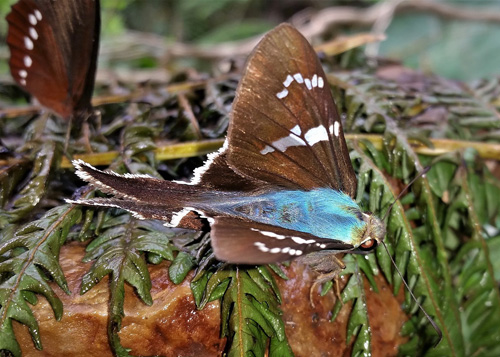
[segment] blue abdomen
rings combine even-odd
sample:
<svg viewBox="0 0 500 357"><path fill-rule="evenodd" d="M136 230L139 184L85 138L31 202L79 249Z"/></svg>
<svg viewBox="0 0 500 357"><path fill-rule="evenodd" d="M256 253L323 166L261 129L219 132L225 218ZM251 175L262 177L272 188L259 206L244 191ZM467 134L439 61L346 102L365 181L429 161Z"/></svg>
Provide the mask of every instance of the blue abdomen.
<svg viewBox="0 0 500 357"><path fill-rule="evenodd" d="M362 220L359 206L347 195L341 192L326 188L309 191L290 191L286 190L266 193L255 196L246 196L234 198L211 205L211 209L217 212L288 229L312 234L318 237L335 239L349 243L364 230L366 223Z"/></svg>

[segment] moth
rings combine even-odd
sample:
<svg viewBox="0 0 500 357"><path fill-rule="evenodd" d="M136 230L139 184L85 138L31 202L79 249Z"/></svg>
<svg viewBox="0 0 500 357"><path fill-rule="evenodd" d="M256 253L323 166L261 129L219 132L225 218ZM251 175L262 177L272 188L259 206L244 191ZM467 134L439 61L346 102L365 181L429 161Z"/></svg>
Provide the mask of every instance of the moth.
<svg viewBox="0 0 500 357"><path fill-rule="evenodd" d="M43 0L21 0L12 6L12 10L6 18L8 25L7 43L11 52L9 64L12 77L21 87L32 95L43 105L65 119L87 117L93 110L90 102L94 86L100 35L100 0L63 0L59 1Z"/></svg>
<svg viewBox="0 0 500 357"><path fill-rule="evenodd" d="M320 273L318 281L325 281L335 276L344 265L335 255L339 253L365 253L373 250L385 237L385 227L381 220L372 214L362 211L354 199L357 188L357 181L349 156L339 116L323 69L314 50L305 38L292 25L282 24L265 35L250 56L236 93L225 143L219 151L209 155L204 165L196 169L190 182L160 180L145 175L121 174L99 170L80 160L73 161L78 177L114 198L76 199L68 202L90 206L116 207L129 211L137 218L165 220L167 226L188 228L199 227L198 221L205 218L210 226L213 251L219 260L239 264L260 264L273 263L299 258Z"/></svg>

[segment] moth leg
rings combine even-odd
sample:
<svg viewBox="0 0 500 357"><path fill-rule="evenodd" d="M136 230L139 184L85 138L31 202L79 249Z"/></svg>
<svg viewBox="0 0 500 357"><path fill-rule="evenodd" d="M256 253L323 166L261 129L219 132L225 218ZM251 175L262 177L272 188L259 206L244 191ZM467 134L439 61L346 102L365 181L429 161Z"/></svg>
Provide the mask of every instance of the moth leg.
<svg viewBox="0 0 500 357"><path fill-rule="evenodd" d="M339 282L337 278L340 272L345 269L345 265L336 255L331 253L327 254L324 251L322 252L311 253L303 258L300 259L300 261L309 265L314 270L320 274L313 283L310 289L310 303L313 308L315 307L313 297L314 292L320 284L331 280L335 280L336 287L335 292L337 298L341 300Z"/></svg>

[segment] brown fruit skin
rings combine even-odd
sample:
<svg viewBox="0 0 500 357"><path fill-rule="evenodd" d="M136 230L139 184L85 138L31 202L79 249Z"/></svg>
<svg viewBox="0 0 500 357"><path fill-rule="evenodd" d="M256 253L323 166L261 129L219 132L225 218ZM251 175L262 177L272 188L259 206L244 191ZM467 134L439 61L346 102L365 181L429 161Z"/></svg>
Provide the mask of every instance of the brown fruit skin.
<svg viewBox="0 0 500 357"><path fill-rule="evenodd" d="M320 288L313 293L314 309L309 302L309 290L317 275L303 265L292 263L286 271L289 280L277 280L282 295L283 303L281 307L287 335L295 356L309 357L314 356L351 356L351 343L346 344L347 324L351 310L352 302L344 304L335 321L331 322L331 312L336 301L335 293L331 290L323 297L319 296ZM408 319L406 315L401 309L401 303L404 299L404 294L402 288L396 298L392 293L392 288L381 275L374 277L380 293L375 293L371 288L368 281L364 278L364 286L367 296L367 307L372 339L372 356L393 356L397 355L398 346L408 341L399 335L402 325ZM346 276L339 279L340 289L347 283Z"/></svg>
<svg viewBox="0 0 500 357"><path fill-rule="evenodd" d="M168 278L168 262L148 266L151 277L153 305L149 307L141 301L129 285L125 285L124 317L119 335L123 346L132 349L131 354L146 356L216 356L224 346L224 340L220 340L220 310L218 301L210 303L202 310L197 310L189 286L192 273L179 285L174 285ZM96 357L113 356L108 342L107 325L108 302L109 296L107 277L84 295L79 294L82 275L90 268L91 263L82 263L85 246L80 243L70 243L61 248L60 261L72 295L67 295L54 284L50 284L64 304L64 314L61 321L56 321L49 305L43 297L39 297L39 303L32 308L39 323L43 351L36 350L26 327L15 322L15 332L22 349L23 356L79 356Z"/></svg>
<svg viewBox="0 0 500 357"><path fill-rule="evenodd" d="M130 286L125 287L125 314L119 334L123 346L132 349L131 354L146 356L219 356L224 349L226 340L220 338L220 306L218 302L211 302L202 310L196 309L189 285L192 273L179 285L175 285L168 279L168 262L149 266L152 284L153 306L147 306L137 296ZM39 323L43 351L36 350L26 327L14 321L14 328L24 356L113 356L109 346L106 328L109 292L106 278L84 295L79 294L81 279L92 263L81 263L86 245L74 242L61 247L60 261L72 293L68 296L54 284L50 284L63 302L64 314L61 321L56 321L49 305L43 297L39 297L39 303L32 308ZM335 297L332 291L322 298L317 293L313 294L315 309L311 305L309 299L309 289L317 275L300 263L292 263L290 267L284 269L290 279L286 281L276 277L283 299L282 309L287 336L295 356L339 356L350 355L350 345L346 345L346 327L351 305L345 304L334 322L330 322L331 310L335 302ZM380 294L373 293L365 280L365 286L372 339L372 356L387 356L396 355L398 346L406 341L398 335L402 325L407 318L400 308L402 293L396 298L383 278L379 275L376 279ZM346 284L341 278L340 284Z"/></svg>

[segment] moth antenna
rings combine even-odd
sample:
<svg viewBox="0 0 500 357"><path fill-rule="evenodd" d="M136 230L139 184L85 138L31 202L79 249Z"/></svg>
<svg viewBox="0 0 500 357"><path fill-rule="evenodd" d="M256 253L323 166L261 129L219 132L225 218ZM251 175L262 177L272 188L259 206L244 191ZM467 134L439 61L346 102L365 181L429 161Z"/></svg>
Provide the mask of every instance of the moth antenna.
<svg viewBox="0 0 500 357"><path fill-rule="evenodd" d="M394 200L389 207L388 211L387 211L382 220L383 221L385 221L392 209L394 205L402 196L409 188L415 181L424 175L430 170L432 166L427 166L416 176L411 180L409 184L407 184Z"/></svg>
<svg viewBox="0 0 500 357"><path fill-rule="evenodd" d="M382 243L396 270L398 274L401 278L405 286L409 293L420 309L424 314L430 323L437 333L439 338L435 345L434 344L434 349L441 342L442 338L442 332L438 325L436 323L420 304L410 288L396 264L389 251L384 241L380 242Z"/></svg>

